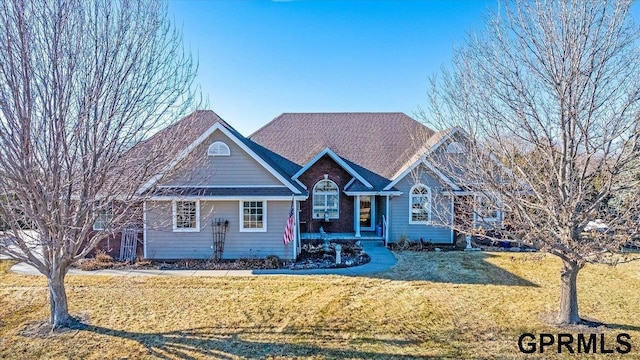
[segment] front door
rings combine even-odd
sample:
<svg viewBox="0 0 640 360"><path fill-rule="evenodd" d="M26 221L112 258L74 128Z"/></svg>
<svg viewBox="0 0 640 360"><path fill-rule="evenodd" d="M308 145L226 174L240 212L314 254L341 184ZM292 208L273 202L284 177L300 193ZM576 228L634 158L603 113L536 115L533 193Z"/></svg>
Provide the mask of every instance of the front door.
<svg viewBox="0 0 640 360"><path fill-rule="evenodd" d="M360 226L361 230L374 230L375 207L375 203L373 200L373 196L365 195L360 195Z"/></svg>

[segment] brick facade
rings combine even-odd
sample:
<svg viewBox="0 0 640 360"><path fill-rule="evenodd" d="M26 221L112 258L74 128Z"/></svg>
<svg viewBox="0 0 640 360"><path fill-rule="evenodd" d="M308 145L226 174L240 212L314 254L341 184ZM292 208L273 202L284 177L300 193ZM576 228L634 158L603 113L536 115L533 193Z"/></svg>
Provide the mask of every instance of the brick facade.
<svg viewBox="0 0 640 360"><path fill-rule="evenodd" d="M118 231L118 232L113 233L98 243L94 249L88 254L88 257L93 257L96 253L103 252L111 256L115 259L118 259L120 255L122 236L122 232ZM132 218L126 220L133 223L138 229L136 252L137 256L143 256L143 212L142 214L143 206L141 202L127 208L127 210L133 213ZM122 211L122 207L118 209L119 204L116 201L113 205L117 211ZM89 238L95 235L95 230L90 234Z"/></svg>
<svg viewBox="0 0 640 360"><path fill-rule="evenodd" d="M111 235L107 238L100 241L94 249L89 253L87 257L94 257L96 253L103 252L111 256L116 260L119 258L120 254L122 236L122 232L118 232L115 234ZM142 230L141 228L138 234L138 239L137 243L136 250L137 257L142 257L143 253L143 239Z"/></svg>
<svg viewBox="0 0 640 360"><path fill-rule="evenodd" d="M317 233L322 226L328 233L349 233L354 232L354 198L350 196L345 195L343 191L346 185L353 177L330 157L325 155L308 169L308 170L298 178L308 189L309 193L309 197L307 201L301 203L300 207L301 209L300 217L301 227L301 232L312 232ZM328 222L318 219L312 219L313 201L313 188L316 183L324 179L326 173L329 179L336 183L339 189L340 194L339 201L339 219L334 219Z"/></svg>

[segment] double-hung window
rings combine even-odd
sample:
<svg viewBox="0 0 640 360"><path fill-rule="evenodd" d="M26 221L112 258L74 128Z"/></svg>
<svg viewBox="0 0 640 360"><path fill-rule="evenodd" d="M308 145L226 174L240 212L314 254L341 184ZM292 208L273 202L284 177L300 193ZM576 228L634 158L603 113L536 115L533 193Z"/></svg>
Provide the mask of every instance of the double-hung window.
<svg viewBox="0 0 640 360"><path fill-rule="evenodd" d="M198 232L200 229L200 216L199 201L173 201L173 231L178 232Z"/></svg>
<svg viewBox="0 0 640 360"><path fill-rule="evenodd" d="M240 201L240 232L267 232L266 219L266 201Z"/></svg>

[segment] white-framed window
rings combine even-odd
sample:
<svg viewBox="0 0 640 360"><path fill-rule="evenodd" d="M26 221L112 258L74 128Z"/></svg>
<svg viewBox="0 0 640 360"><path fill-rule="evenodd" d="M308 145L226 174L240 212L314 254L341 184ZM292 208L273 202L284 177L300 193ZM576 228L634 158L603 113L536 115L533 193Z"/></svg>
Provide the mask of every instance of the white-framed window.
<svg viewBox="0 0 640 360"><path fill-rule="evenodd" d="M267 232L267 202L262 200L242 200L240 203L240 232Z"/></svg>
<svg viewBox="0 0 640 360"><path fill-rule="evenodd" d="M488 222L497 222L502 220L502 213L498 205L494 202L484 195L478 195L476 198L476 217L479 221Z"/></svg>
<svg viewBox="0 0 640 360"><path fill-rule="evenodd" d="M172 218L173 220L173 232L200 232L200 205L198 200L182 201L175 200L172 202L173 214Z"/></svg>
<svg viewBox="0 0 640 360"><path fill-rule="evenodd" d="M327 179L324 179L315 184L313 191L313 219L339 219L339 189L335 182Z"/></svg>
<svg viewBox="0 0 640 360"><path fill-rule="evenodd" d="M459 142L454 141L454 142L449 143L446 148L446 152L448 153L459 154L465 153L465 149L463 145Z"/></svg>
<svg viewBox="0 0 640 360"><path fill-rule="evenodd" d="M411 188L409 196L409 203L410 213L409 224L423 224L431 221L431 189L423 184L416 184Z"/></svg>
<svg viewBox="0 0 640 360"><path fill-rule="evenodd" d="M216 141L209 146L207 150L207 155L210 156L230 156L230 150L228 146L228 145L223 142L219 141Z"/></svg>
<svg viewBox="0 0 640 360"><path fill-rule="evenodd" d="M103 230L107 228L111 222L113 217L113 210L109 205L108 207L95 211L96 218L93 224L93 230L100 231L98 230Z"/></svg>

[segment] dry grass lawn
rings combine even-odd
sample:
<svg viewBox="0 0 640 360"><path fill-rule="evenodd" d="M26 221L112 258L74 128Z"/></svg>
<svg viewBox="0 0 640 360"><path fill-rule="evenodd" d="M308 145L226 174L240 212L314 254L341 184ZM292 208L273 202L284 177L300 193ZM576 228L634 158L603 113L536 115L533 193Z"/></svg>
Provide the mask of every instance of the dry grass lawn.
<svg viewBox="0 0 640 360"><path fill-rule="evenodd" d="M26 327L48 317L47 293L43 277L17 275L7 271L12 262L0 260L0 358L63 358L84 359L161 358L372 359L473 358L505 359L520 358L570 358L570 354L523 355L518 352L517 339L522 332L568 332L545 324L541 319L558 308L560 263L555 258L536 254L486 253L420 253L404 252L398 254L399 264L390 271L365 277L319 276L270 276L219 278L67 276L67 287L71 312L87 320L91 324L86 328L43 337L28 337L20 334ZM595 329L609 340L608 348L615 347L615 334L625 332L631 334L632 354L612 357L635 358L640 356L640 304L637 300L640 287L640 261L615 267L587 266L578 277L581 314L611 325L609 329Z"/></svg>

